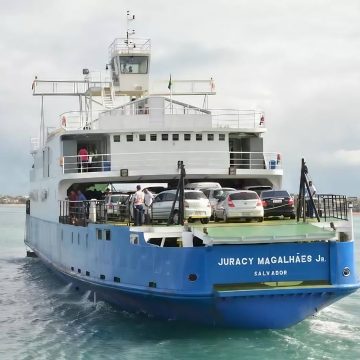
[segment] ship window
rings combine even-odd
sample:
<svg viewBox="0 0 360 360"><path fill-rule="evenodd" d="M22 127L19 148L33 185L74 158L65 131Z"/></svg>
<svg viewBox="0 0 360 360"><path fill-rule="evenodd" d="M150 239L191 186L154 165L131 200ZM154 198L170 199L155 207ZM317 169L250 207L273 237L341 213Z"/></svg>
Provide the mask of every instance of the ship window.
<svg viewBox="0 0 360 360"><path fill-rule="evenodd" d="M172 134L172 140L174 141L178 141L179 139L179 134Z"/></svg>
<svg viewBox="0 0 360 360"><path fill-rule="evenodd" d="M111 240L111 232L108 228L106 231L105 229L105 239L109 241Z"/></svg>
<svg viewBox="0 0 360 360"><path fill-rule="evenodd" d="M146 134L140 134L139 136L139 140L142 141L146 141Z"/></svg>
<svg viewBox="0 0 360 360"><path fill-rule="evenodd" d="M225 141L225 134L219 134L219 141Z"/></svg>
<svg viewBox="0 0 360 360"><path fill-rule="evenodd" d="M208 141L213 141L214 139L214 134L208 134L207 137Z"/></svg>
<svg viewBox="0 0 360 360"><path fill-rule="evenodd" d="M156 141L157 139L157 134L150 134L150 141Z"/></svg>
<svg viewBox="0 0 360 360"><path fill-rule="evenodd" d="M190 141L191 139L191 134L184 134L184 140L186 141Z"/></svg>
<svg viewBox="0 0 360 360"><path fill-rule="evenodd" d="M162 140L164 141L168 141L168 134L162 134Z"/></svg>
<svg viewBox="0 0 360 360"><path fill-rule="evenodd" d="M120 56L120 69L122 74L147 74L148 72L148 57L146 56Z"/></svg>
<svg viewBox="0 0 360 360"><path fill-rule="evenodd" d="M127 136L126 134L127 142L132 142L133 140L133 135L132 134L128 134Z"/></svg>
<svg viewBox="0 0 360 360"><path fill-rule="evenodd" d="M196 141L202 141L202 134L196 134Z"/></svg>
<svg viewBox="0 0 360 360"><path fill-rule="evenodd" d="M116 142L120 142L120 135L114 135L113 137L113 141Z"/></svg>
<svg viewBox="0 0 360 360"><path fill-rule="evenodd" d="M98 240L102 240L102 229L97 229L97 238Z"/></svg>

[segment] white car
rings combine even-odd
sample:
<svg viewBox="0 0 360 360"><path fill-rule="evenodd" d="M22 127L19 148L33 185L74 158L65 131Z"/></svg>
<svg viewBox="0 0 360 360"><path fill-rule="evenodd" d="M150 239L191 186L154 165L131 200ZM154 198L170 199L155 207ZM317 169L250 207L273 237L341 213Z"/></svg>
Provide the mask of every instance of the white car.
<svg viewBox="0 0 360 360"><path fill-rule="evenodd" d="M204 224L209 222L211 214L211 208L209 200L204 194L204 193L198 190L184 190L184 219L191 221L198 219ZM176 190L168 190L162 192L156 196L153 202L151 212L152 220L161 220L165 221L169 218L172 206L175 200ZM173 221L176 225L178 221L179 202L176 201L174 209L175 209Z"/></svg>
<svg viewBox="0 0 360 360"><path fill-rule="evenodd" d="M223 220L227 222L231 219L242 219L249 220L253 219L262 222L264 218L264 209L261 201L258 195L255 191L241 190L226 193L220 198L215 208L214 213L214 220L216 221Z"/></svg>

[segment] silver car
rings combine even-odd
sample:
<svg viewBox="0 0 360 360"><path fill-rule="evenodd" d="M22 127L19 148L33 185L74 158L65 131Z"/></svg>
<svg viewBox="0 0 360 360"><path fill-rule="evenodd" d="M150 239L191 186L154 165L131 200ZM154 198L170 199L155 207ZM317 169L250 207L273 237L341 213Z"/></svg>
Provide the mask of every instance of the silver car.
<svg viewBox="0 0 360 360"><path fill-rule="evenodd" d="M130 195L126 194L120 193L122 194L110 194L106 196L105 201L105 205L108 217L117 217L121 215L121 205L125 203L129 196Z"/></svg>
<svg viewBox="0 0 360 360"><path fill-rule="evenodd" d="M260 222L262 222L264 218L264 209L261 201L258 195L255 191L240 190L238 191L233 191L223 195L219 200L215 208L214 213L214 220L216 221L223 220L227 222L232 219L242 219L249 220L254 219Z"/></svg>
<svg viewBox="0 0 360 360"><path fill-rule="evenodd" d="M185 200L184 201L184 219L186 219L190 222L198 218L204 224L209 222L211 214L211 208L209 200L204 194L204 193L198 190L185 190L184 193ZM165 221L169 218L172 206L175 200L176 190L168 190L162 192L156 196L153 202L151 214L153 220L161 220ZM179 202L176 201L174 209L175 209L173 221L177 224L179 213Z"/></svg>
<svg viewBox="0 0 360 360"><path fill-rule="evenodd" d="M202 190L206 197L209 199L211 207L211 219L213 219L214 214L214 210L219 200L225 194L232 191L235 191L236 189L228 187L223 187L225 188L210 188Z"/></svg>

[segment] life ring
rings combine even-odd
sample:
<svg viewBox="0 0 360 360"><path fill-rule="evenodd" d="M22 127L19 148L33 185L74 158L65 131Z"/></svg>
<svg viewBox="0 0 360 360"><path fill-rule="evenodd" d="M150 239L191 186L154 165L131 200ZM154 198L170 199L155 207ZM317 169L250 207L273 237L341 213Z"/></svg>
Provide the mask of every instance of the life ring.
<svg viewBox="0 0 360 360"><path fill-rule="evenodd" d="M67 123L66 118L64 114L61 119L61 123L62 127L66 127L66 121Z"/></svg>

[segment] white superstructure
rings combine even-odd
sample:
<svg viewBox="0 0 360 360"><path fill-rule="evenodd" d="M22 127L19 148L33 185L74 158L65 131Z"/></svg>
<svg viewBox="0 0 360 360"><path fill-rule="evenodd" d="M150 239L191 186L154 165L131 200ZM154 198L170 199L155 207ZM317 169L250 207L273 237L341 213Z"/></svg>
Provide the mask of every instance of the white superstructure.
<svg viewBox="0 0 360 360"><path fill-rule="evenodd" d="M79 108L59 115L57 128L45 134L45 120L43 115L40 141L33 141L34 166L31 171L31 186L32 214L53 221L59 217L58 202L67 198L69 188L75 184L88 184L134 182L167 182L171 185L175 185L179 173L178 162L183 161L188 179L194 181L218 181L224 186L240 188L250 185L269 185L280 188L283 173L280 154L273 152L263 152L263 135L266 131L263 112L253 110L213 110L184 103L176 100L176 95L196 95L205 97L203 103L207 105L207 97L215 94L214 79L181 81L175 79L153 84L154 93L150 93L149 77L151 44L149 39L130 39L116 39L109 48L110 61L106 75L83 70L84 80L48 81L34 79L33 94L42 98L42 115L44 106L44 98L49 96L74 97L79 98ZM88 169L83 169L79 164L78 150L85 145L92 159Z"/></svg>

